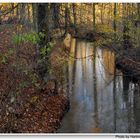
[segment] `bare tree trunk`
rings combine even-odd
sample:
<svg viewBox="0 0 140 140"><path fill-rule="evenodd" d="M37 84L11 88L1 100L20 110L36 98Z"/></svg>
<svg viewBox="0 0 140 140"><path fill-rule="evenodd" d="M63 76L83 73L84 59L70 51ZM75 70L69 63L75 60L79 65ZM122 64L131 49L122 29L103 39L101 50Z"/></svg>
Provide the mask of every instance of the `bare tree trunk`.
<svg viewBox="0 0 140 140"><path fill-rule="evenodd" d="M140 25L140 3L137 4L138 14L138 19Z"/></svg>
<svg viewBox="0 0 140 140"><path fill-rule="evenodd" d="M29 22L31 20L30 13L30 4L27 4L27 7L28 17L27 18Z"/></svg>
<svg viewBox="0 0 140 140"><path fill-rule="evenodd" d="M130 39L129 32L128 20L126 19L128 19L127 15L128 17L127 4L123 4L123 41L124 49L127 49L131 47Z"/></svg>
<svg viewBox="0 0 140 140"><path fill-rule="evenodd" d="M51 34L50 30L50 26L49 25L51 16L50 15L49 3L46 4L38 4L38 8L37 13L38 11L38 18L37 16L38 22L38 32L40 32L44 34L45 35L44 39L42 38L44 43L42 44L47 45L45 44L49 42L51 38L50 34Z"/></svg>
<svg viewBox="0 0 140 140"><path fill-rule="evenodd" d="M54 3L53 5L52 3L53 15L54 27L57 28L59 27L59 20L60 16L59 18L60 10L60 4L58 3Z"/></svg>
<svg viewBox="0 0 140 140"><path fill-rule="evenodd" d="M140 28L140 3L138 3L137 6L138 19L138 26L136 27ZM138 45L140 48L140 32L138 32ZM139 30L138 29L138 31L139 31Z"/></svg>
<svg viewBox="0 0 140 140"><path fill-rule="evenodd" d="M104 8L104 4L101 4L101 24L105 23L103 21L103 14L104 10L103 12Z"/></svg>
<svg viewBox="0 0 140 140"><path fill-rule="evenodd" d="M81 25L83 21L82 20L82 2L80 5L80 23Z"/></svg>
<svg viewBox="0 0 140 140"><path fill-rule="evenodd" d="M74 23L75 33L77 29L77 24L76 11L76 5L74 3L72 4L73 12Z"/></svg>
<svg viewBox="0 0 140 140"><path fill-rule="evenodd" d="M65 6L65 36L68 31L68 3L66 3Z"/></svg>
<svg viewBox="0 0 140 140"><path fill-rule="evenodd" d="M38 17L37 13L38 15L38 5L34 3L33 2L32 7L33 19L33 23L34 29L37 33L38 31L38 20L37 15Z"/></svg>
<svg viewBox="0 0 140 140"><path fill-rule="evenodd" d="M15 3L11 3L11 8L14 9L14 4ZM11 12L11 15L14 15L14 10Z"/></svg>
<svg viewBox="0 0 140 140"><path fill-rule="evenodd" d="M23 25L25 23L26 11L25 6L26 6L23 2L22 4L21 2L19 11L20 13L19 12L20 17L20 21Z"/></svg>
<svg viewBox="0 0 140 140"><path fill-rule="evenodd" d="M117 9L117 5L118 4L114 3L114 25L113 23L114 32L116 32L116 27L117 29L116 25L116 21Z"/></svg>
<svg viewBox="0 0 140 140"><path fill-rule="evenodd" d="M93 32L95 30L96 26L96 18L95 13L96 15L95 10L95 3L92 4L93 10Z"/></svg>

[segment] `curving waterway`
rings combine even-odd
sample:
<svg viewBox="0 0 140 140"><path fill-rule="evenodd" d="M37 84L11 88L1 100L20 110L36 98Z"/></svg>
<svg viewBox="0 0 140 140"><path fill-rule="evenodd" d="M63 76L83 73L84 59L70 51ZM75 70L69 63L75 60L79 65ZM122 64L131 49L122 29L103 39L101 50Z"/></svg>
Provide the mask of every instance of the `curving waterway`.
<svg viewBox="0 0 140 140"><path fill-rule="evenodd" d="M128 76L123 74L115 68L115 57L114 53L106 49L102 49L94 46L94 43L91 43L83 41L77 40L73 38L69 43L71 50L69 59L69 63L67 69L67 78L68 84L67 88L70 100L70 109L67 114L63 118L61 126L57 133L121 133L140 132L140 98L139 89L138 85L133 83L129 80Z"/></svg>

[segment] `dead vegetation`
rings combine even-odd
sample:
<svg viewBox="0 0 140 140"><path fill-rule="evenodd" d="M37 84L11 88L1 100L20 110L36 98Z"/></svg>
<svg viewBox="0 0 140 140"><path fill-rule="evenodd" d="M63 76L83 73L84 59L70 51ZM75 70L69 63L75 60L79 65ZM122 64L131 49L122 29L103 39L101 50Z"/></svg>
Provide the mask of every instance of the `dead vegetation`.
<svg viewBox="0 0 140 140"><path fill-rule="evenodd" d="M46 83L40 79L37 73L32 66L32 62L34 62L34 58L35 50L33 49L33 45L27 43L21 45L18 51L18 60L17 57L17 53L15 47L11 42L11 38L14 31L14 27L12 28L7 26L0 29L0 34L2 37L0 40L0 50L1 54L0 71L0 86L1 84L0 91L0 132L3 133L48 133L55 132L58 127L60 126L62 118L67 110L68 110L69 104L67 97L64 94L62 90L56 92L56 90L53 82Z"/></svg>

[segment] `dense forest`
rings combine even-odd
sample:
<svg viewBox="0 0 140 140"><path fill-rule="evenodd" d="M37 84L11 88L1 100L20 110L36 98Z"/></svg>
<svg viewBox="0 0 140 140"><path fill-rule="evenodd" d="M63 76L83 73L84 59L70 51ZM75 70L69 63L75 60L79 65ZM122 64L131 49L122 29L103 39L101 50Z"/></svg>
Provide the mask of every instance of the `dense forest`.
<svg viewBox="0 0 140 140"><path fill-rule="evenodd" d="M65 133L131 133L140 132L140 96L140 7L140 3L0 3L0 93L0 133Z"/></svg>

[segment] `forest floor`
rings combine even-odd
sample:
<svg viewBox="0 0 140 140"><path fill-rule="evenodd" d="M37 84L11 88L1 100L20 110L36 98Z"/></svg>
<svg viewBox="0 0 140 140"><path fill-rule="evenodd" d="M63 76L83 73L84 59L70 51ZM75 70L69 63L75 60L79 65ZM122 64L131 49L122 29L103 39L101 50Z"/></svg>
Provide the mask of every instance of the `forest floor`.
<svg viewBox="0 0 140 140"><path fill-rule="evenodd" d="M0 133L51 133L56 131L60 125L63 117L65 113L69 107L69 103L67 98L64 94L62 90L60 90L56 93L54 90L54 83L50 81L46 84L44 81L39 78L38 74L34 71L30 65L34 60L34 49L33 45L26 43L21 45L18 49L18 59L15 51L17 51L15 47L12 43L12 37L15 31L15 27L8 25L0 27L0 73L0 129ZM54 63L55 67L57 62Z"/></svg>

